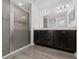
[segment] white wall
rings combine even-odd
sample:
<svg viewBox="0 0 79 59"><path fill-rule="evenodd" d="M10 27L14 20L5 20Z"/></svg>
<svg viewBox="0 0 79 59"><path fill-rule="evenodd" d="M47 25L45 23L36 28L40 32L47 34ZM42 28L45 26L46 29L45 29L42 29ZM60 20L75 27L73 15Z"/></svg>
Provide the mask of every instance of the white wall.
<svg viewBox="0 0 79 59"><path fill-rule="evenodd" d="M43 28L43 18L42 14L41 14L39 9L32 4L31 15L31 21L32 23L31 24L33 29L36 28Z"/></svg>

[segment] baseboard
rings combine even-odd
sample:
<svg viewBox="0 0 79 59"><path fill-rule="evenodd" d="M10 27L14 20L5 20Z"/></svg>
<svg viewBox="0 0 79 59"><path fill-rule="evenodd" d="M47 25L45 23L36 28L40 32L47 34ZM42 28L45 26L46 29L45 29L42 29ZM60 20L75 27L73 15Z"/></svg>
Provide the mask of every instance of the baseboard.
<svg viewBox="0 0 79 59"><path fill-rule="evenodd" d="M34 46L36 44L32 43L31 42L31 46Z"/></svg>
<svg viewBox="0 0 79 59"><path fill-rule="evenodd" d="M9 58L7 57L13 56L19 53L25 49L26 48L30 46L32 46L32 44L30 44L28 45L23 47L12 52L2 57L2 59Z"/></svg>
<svg viewBox="0 0 79 59"><path fill-rule="evenodd" d="M75 51L74 56L77 57L77 53Z"/></svg>

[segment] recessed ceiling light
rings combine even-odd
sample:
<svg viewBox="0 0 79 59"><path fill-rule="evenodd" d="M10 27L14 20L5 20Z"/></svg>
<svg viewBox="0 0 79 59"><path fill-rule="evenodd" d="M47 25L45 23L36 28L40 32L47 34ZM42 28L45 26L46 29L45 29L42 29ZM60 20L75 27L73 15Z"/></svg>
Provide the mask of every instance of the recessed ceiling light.
<svg viewBox="0 0 79 59"><path fill-rule="evenodd" d="M66 7L68 8L69 6L67 3Z"/></svg>
<svg viewBox="0 0 79 59"><path fill-rule="evenodd" d="M44 10L44 14L47 15L47 10Z"/></svg>
<svg viewBox="0 0 79 59"><path fill-rule="evenodd" d="M64 9L64 6L61 6L62 9Z"/></svg>
<svg viewBox="0 0 79 59"><path fill-rule="evenodd" d="M24 4L20 3L18 4L21 6Z"/></svg>
<svg viewBox="0 0 79 59"><path fill-rule="evenodd" d="M47 13L46 9L45 11L44 9L44 13Z"/></svg>
<svg viewBox="0 0 79 59"><path fill-rule="evenodd" d="M61 10L63 8L59 7L58 6L57 10Z"/></svg>

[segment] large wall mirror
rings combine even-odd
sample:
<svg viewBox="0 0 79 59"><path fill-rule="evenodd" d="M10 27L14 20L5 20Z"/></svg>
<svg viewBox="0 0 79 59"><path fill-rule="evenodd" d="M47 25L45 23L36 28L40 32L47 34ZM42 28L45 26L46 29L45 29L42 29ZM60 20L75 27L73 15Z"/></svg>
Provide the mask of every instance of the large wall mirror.
<svg viewBox="0 0 79 59"><path fill-rule="evenodd" d="M66 27L67 23L67 13L65 11L64 13L60 13L55 16L48 17L46 18L45 16L44 21L44 28L54 28L59 27L57 28Z"/></svg>
<svg viewBox="0 0 79 59"><path fill-rule="evenodd" d="M69 29L74 26L75 25L76 26L74 21L76 20L75 17L75 7L72 8L72 9L62 12L60 12L55 14L49 15L51 16L47 15L49 16L44 16L44 28L55 28L53 29L58 28L63 28L61 29L65 28L68 28ZM73 25L70 24L74 23L73 24ZM70 28L68 27L69 25L70 27ZM76 27L75 26L75 28L76 28Z"/></svg>

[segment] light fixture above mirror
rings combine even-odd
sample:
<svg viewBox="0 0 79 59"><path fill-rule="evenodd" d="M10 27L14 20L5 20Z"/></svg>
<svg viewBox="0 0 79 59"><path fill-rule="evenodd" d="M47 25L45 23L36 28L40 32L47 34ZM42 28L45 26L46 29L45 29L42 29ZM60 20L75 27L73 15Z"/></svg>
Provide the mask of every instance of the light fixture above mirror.
<svg viewBox="0 0 79 59"><path fill-rule="evenodd" d="M69 8L69 5L67 4L68 5L58 6L57 10L63 10Z"/></svg>
<svg viewBox="0 0 79 59"><path fill-rule="evenodd" d="M18 4L21 6L24 4L20 3Z"/></svg>

